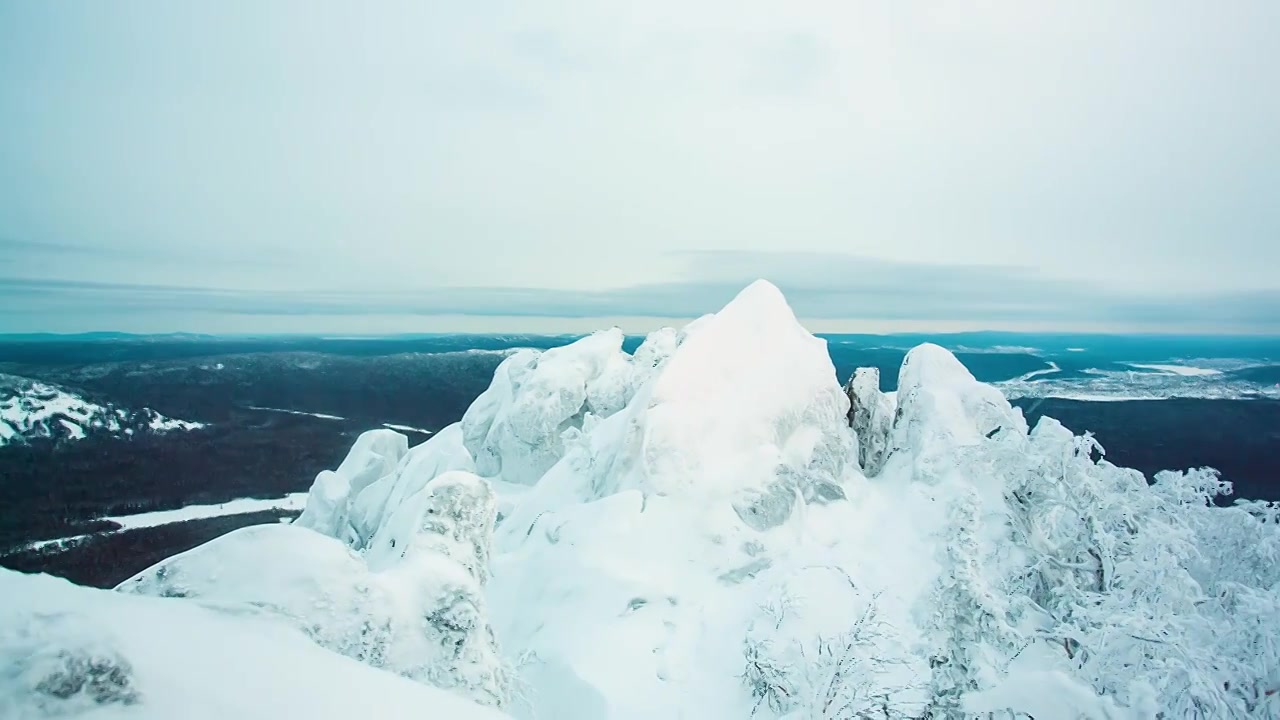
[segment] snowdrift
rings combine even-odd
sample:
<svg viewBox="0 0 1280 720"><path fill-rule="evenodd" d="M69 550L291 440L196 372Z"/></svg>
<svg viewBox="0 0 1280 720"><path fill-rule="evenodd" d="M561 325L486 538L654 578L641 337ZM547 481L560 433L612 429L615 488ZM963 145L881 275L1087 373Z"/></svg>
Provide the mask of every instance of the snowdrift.
<svg viewBox="0 0 1280 720"><path fill-rule="evenodd" d="M895 395L880 393L877 373L860 369L845 387L839 383L823 343L802 328L776 287L758 281L722 310L683 327L655 332L630 356L616 328L546 352L522 351L507 358L460 422L410 450L404 437L386 430L362 435L340 467L317 478L303 515L293 525L244 529L159 564L119 589L222 621L279 628L253 642L283 638L332 664L380 668L359 674L437 697L441 690L525 718L568 720L652 718L940 718L965 717L1106 718L1277 717L1280 708L1280 509L1260 502L1214 507L1230 489L1211 469L1162 474L1154 481L1105 461L1101 447L1048 419L1029 429L1021 414L941 347L926 344L907 354ZM112 616L124 598L103 603L103 628L125 627Z"/></svg>

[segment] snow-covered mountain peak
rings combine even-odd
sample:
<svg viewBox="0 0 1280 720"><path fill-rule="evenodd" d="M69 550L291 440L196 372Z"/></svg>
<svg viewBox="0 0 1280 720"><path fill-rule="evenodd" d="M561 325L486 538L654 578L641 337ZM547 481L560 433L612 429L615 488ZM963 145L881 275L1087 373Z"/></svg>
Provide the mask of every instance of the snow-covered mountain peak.
<svg viewBox="0 0 1280 720"><path fill-rule="evenodd" d="M877 373L861 369L842 390L822 343L802 328L776 287L756 282L718 313L650 335L633 356L623 352L621 333L607 330L547 352L521 351L507 358L461 421L415 447L389 430L363 435L339 467L318 477L297 523L238 531L156 566L120 589L162 595L301 632L321 647L529 719L835 720L1033 716L1039 720L1277 717L1280 693L1280 509L1259 503L1212 507L1223 487L1212 470L1162 474L1155 483L1098 459L1095 442L1047 419L1030 432L1020 413L940 346L920 346L906 356L896 396L880 393Z"/></svg>
<svg viewBox="0 0 1280 720"><path fill-rule="evenodd" d="M106 434L121 436L199 429L203 424L168 418L149 408L131 410L108 403L94 403L69 389L19 376L0 374L0 445L45 439L57 442L79 440L91 435Z"/></svg>

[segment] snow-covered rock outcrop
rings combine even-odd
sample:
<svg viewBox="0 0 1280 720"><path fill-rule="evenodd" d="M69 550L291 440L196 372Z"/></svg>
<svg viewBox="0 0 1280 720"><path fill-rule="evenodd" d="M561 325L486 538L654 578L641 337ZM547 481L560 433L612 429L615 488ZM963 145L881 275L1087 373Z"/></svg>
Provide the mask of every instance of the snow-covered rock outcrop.
<svg viewBox="0 0 1280 720"><path fill-rule="evenodd" d="M679 333L676 350L622 410L599 422L566 433L566 453L519 502L500 527L492 592L495 627L503 644L526 649L522 675L531 685L531 714L545 713L551 700L568 691L592 700L568 717L672 717L701 711L716 717L749 717L754 699L743 691L744 643L764 601L811 574L805 567L822 556L793 552L796 540L814 530L802 543L841 544L838 529L865 527L844 497L864 493L866 482L857 469L856 442L847 422L848 404L822 341L804 331L775 287L762 282L747 288L721 312L702 318Z"/></svg>
<svg viewBox="0 0 1280 720"><path fill-rule="evenodd" d="M335 471L324 470L318 475L307 496L307 505L294 524L357 545L363 543L361 531L355 528L351 516L353 500L368 486L392 473L408 452L408 440L403 434L390 430L373 430L360 435L345 459Z"/></svg>
<svg viewBox="0 0 1280 720"><path fill-rule="evenodd" d="M79 440L91 435L106 434L122 437L139 436L145 434L198 430L204 424L169 418L149 408L132 410L105 403L93 402L66 388L18 376L0 374L0 446L40 439L61 442Z"/></svg>
<svg viewBox="0 0 1280 720"><path fill-rule="evenodd" d="M323 647L421 682L457 692L483 704L504 707L510 700L512 678L500 657L487 615L485 594L496 506L489 484L466 470L450 470L437 454L438 438L407 452L404 436L383 429L363 433L337 471L320 473L303 514L295 524L243 528L167 560L120 584L120 591L166 597L181 597L240 612L267 612L296 626ZM352 492L396 499L382 511L362 513L357 527L350 522Z"/></svg>
<svg viewBox="0 0 1280 720"><path fill-rule="evenodd" d="M609 417L621 410L673 352L678 340L670 328L652 334L632 357L622 351L623 333L615 328L545 352L526 350L509 357L497 370L492 385L472 404L461 421L464 446L474 459L478 474L518 484L533 484L564 455L563 435L568 429L580 429L589 422Z"/></svg>
<svg viewBox="0 0 1280 720"><path fill-rule="evenodd" d="M908 352L901 367L896 395L896 412L891 431L887 463L896 462L899 469L914 479L934 481L962 467L966 448L980 448L986 440L1004 441L1025 438L1028 429L1019 409L1013 408L1000 391L977 380L949 351L937 345L923 344Z"/></svg>
<svg viewBox="0 0 1280 720"><path fill-rule="evenodd" d="M895 406L891 398L880 390L880 374L878 368L858 368L845 386L845 391L850 403L848 418L858 441L858 460L866 476L874 476L879 474L889 449L890 435L893 423Z"/></svg>
<svg viewBox="0 0 1280 720"><path fill-rule="evenodd" d="M77 717L128 720L226 720L279 720L284 717L317 720L449 718L453 720L499 720L507 716L444 691L382 672L318 647L298 631L267 614L249 616L174 598L150 598L79 587L59 579L0 570L0 697L0 717L16 720ZM226 566L231 579L250 580L242 571ZM298 555L293 559L310 562L316 558Z"/></svg>
<svg viewBox="0 0 1280 720"><path fill-rule="evenodd" d="M776 526L789 518L797 498L817 503L843 497L842 478L855 441L845 420L849 404L836 380L824 342L802 330L776 287L762 282L748 287L720 313L700 319L681 332L675 344L664 330L640 347L662 344L677 345L667 360L656 367L623 409L595 424L563 433L569 446L560 462L544 474L534 495L544 499L554 495L582 502L630 491L649 496L682 498L724 509L732 507L744 522L760 529Z"/></svg>

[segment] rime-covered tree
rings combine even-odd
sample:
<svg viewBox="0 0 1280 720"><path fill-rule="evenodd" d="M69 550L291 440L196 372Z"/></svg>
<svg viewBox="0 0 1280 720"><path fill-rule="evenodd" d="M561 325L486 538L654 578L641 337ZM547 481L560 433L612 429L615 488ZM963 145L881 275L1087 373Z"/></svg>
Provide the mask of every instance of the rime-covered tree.
<svg viewBox="0 0 1280 720"><path fill-rule="evenodd" d="M992 586L983 562L983 554L977 535L981 517L979 496L970 488L964 488L957 496L951 509L947 534L940 558L941 571L930 600L932 612L928 626L932 643L929 664L932 671L930 683L930 714L934 717L958 716L965 693L983 688L994 681L994 669L1001 667L1019 650L1022 640L1008 622L1008 600L998 588Z"/></svg>

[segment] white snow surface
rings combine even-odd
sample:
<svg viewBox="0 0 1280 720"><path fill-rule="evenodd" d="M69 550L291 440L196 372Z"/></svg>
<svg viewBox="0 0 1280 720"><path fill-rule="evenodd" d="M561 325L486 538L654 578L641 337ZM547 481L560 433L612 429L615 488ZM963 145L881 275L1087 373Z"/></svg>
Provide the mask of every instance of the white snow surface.
<svg viewBox="0 0 1280 720"><path fill-rule="evenodd" d="M226 720L280 720L285 717L318 720L448 718L452 720L498 720L505 716L452 694L379 671L319 647L296 629L266 614L249 615L230 609L216 609L179 599L141 597L75 586L63 580L0 570L0 677L0 717L21 720L74 717L98 720Z"/></svg>
<svg viewBox="0 0 1280 720"><path fill-rule="evenodd" d="M1210 500L1230 489L1210 469L1160 475L1155 483L1100 459L1100 448L1046 417L1031 430L998 389L978 382L949 351L929 344L913 349L902 364L897 394L881 394L869 372L843 390L823 344L800 326L778 290L764 281L751 285L719 313L651 335L633 356L622 352L620 332L607 330L556 350L512 354L462 420L414 448L389 429L364 434L338 469L320 475L296 524L238 531L152 568L121 588L186 598L170 601L300 630L317 646L534 720L953 718L982 713L1070 719L1277 717L1280 708L1280 508L1260 502L1217 508ZM883 462L879 472L865 472L858 458L873 449ZM342 693L344 686L308 683L317 696ZM850 421L875 440L857 438Z"/></svg>

